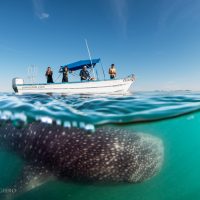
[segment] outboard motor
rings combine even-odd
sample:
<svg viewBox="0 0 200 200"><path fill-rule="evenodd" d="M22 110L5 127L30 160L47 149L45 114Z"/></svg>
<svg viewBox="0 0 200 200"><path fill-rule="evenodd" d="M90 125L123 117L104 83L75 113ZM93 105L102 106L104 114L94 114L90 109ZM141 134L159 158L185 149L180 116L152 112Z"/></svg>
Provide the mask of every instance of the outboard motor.
<svg viewBox="0 0 200 200"><path fill-rule="evenodd" d="M20 78L13 78L12 83L13 90L17 93L18 92L17 85L20 84L24 84L24 80Z"/></svg>

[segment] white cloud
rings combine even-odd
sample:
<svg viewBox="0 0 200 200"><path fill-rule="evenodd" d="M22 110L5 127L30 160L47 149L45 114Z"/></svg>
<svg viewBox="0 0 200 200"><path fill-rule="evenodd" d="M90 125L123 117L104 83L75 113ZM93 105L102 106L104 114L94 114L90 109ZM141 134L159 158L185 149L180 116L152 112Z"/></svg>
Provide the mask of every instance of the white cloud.
<svg viewBox="0 0 200 200"><path fill-rule="evenodd" d="M175 19L180 11L180 6L182 2L181 1L183 0L174 0L164 1L165 0L161 1L160 15L158 23L160 27L161 28L165 28L167 23L170 21L174 22Z"/></svg>
<svg viewBox="0 0 200 200"><path fill-rule="evenodd" d="M41 19L45 19L49 18L50 15L47 13L41 13L38 17Z"/></svg>
<svg viewBox="0 0 200 200"><path fill-rule="evenodd" d="M160 16L158 22L159 27L160 29L164 29L167 28L168 25L175 25L181 21L186 20L184 19L197 20L199 21L200 16L199 11L200 7L200 3L199 0L188 1L184 0L167 0L169 1L162 0L161 3L160 12Z"/></svg>
<svg viewBox="0 0 200 200"><path fill-rule="evenodd" d="M39 19L44 20L49 18L50 16L50 14L46 12L45 13L44 6L44 0L32 0L33 5L35 14Z"/></svg>
<svg viewBox="0 0 200 200"><path fill-rule="evenodd" d="M127 14L128 10L128 4L127 0L110 0L111 4L111 6L112 6L115 13L121 29L124 35L125 37L127 33L127 26L128 18Z"/></svg>

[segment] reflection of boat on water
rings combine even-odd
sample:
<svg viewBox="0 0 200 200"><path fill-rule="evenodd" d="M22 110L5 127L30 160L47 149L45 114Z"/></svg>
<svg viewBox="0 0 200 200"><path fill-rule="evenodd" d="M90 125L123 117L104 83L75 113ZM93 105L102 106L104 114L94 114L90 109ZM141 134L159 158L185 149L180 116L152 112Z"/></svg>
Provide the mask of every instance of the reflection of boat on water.
<svg viewBox="0 0 200 200"><path fill-rule="evenodd" d="M56 83L52 83L48 84L44 83L34 84L25 84L22 78L14 78L12 82L12 85L15 92L20 94L31 93L56 93L77 94L99 94L121 92L123 93L128 91L134 81L134 75L131 75L127 77L122 79L117 79L105 80L105 76L104 75L104 80L94 80L79 82ZM63 67L67 66L68 68L72 73L83 68L83 66L87 66L87 68L94 72L93 68L94 68L96 64L100 62L100 59L94 59L90 60L84 60L69 64L61 67Z"/></svg>

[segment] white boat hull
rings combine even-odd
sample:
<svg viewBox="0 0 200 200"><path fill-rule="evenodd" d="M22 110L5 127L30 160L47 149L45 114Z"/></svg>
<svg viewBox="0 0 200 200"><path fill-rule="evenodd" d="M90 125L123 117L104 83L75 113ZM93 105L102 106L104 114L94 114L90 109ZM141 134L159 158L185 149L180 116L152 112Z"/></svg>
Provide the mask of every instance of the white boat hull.
<svg viewBox="0 0 200 200"><path fill-rule="evenodd" d="M32 93L30 94L37 93L54 93L75 94L108 94L117 92L122 93L128 92L134 80L134 79L129 77L124 79L109 80L97 81L93 81L70 83L62 83L42 84L14 84L13 82L13 88L16 93L23 94Z"/></svg>

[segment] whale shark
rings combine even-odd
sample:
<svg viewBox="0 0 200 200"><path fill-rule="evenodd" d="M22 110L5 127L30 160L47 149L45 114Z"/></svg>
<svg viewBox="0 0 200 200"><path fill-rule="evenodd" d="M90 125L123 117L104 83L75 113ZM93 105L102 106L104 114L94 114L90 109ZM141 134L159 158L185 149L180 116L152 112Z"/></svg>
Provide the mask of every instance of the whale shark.
<svg viewBox="0 0 200 200"><path fill-rule="evenodd" d="M139 183L149 179L160 171L163 162L164 154L164 149L162 140L149 134L137 133L122 128L114 127L103 127L97 128L93 134L82 128L71 127L71 128L39 122L33 122L20 128L15 126L10 122L0 126L0 148L4 150L15 154L21 158L24 162L24 166L18 178L11 186L16 192L27 191L35 188L50 179L55 178L62 181L68 181L94 183Z"/></svg>

